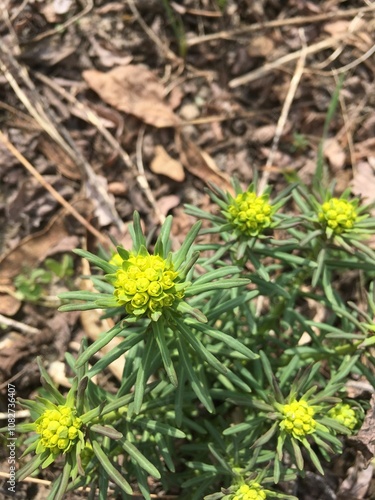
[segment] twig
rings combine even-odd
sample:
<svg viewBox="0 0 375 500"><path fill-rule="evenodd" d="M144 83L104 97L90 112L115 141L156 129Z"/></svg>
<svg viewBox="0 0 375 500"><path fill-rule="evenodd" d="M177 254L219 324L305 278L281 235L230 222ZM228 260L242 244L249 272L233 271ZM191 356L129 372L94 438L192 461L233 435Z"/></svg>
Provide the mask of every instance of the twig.
<svg viewBox="0 0 375 500"><path fill-rule="evenodd" d="M0 139L7 148L20 162L58 202L71 213L76 220L77 220L103 244L107 246L108 240L83 217L78 213L76 209L61 196L43 177L33 166L16 148L9 140L1 130L0 132Z"/></svg>
<svg viewBox="0 0 375 500"><path fill-rule="evenodd" d="M78 100L74 96L58 85L46 76L38 72L35 76L62 96L76 108L83 112L88 122L94 125L111 146L120 156L127 167L134 173L137 183L144 192L147 199L155 213L158 217L161 224L163 221L163 216L159 217L159 212L156 201L146 177L144 171L141 173L134 164L129 155L120 144L104 126L99 116L95 112Z"/></svg>
<svg viewBox="0 0 375 500"><path fill-rule="evenodd" d="M122 232L124 228L124 225L116 210L114 205L107 192L100 184L97 176L94 172L91 166L77 149L73 140L67 130L60 124L58 129L50 118L45 110L39 94L29 76L25 67L21 67L9 52L6 57L7 57L20 77L30 90L31 96L31 100L21 88L18 83L1 58L0 59L0 69L4 74L17 96L24 105L31 115L48 135L61 147L77 166L80 171L82 176L87 182L86 189L90 191L90 195L95 201L97 207L105 208L109 211L108 215Z"/></svg>
<svg viewBox="0 0 375 500"><path fill-rule="evenodd" d="M8 326L15 328L15 329L27 334L36 335L40 334L40 330L38 330L38 329L17 321L11 318L4 316L0 313L0 324Z"/></svg>
<svg viewBox="0 0 375 500"><path fill-rule="evenodd" d="M273 163L275 155L290 109L302 75L304 70L307 49L304 33L301 29L300 35L303 45L304 45L299 58L297 62L295 71L290 83L290 84L282 109L277 125L271 148L265 167L262 177L259 182L258 189L260 193L264 190L267 184L271 170L270 168Z"/></svg>
<svg viewBox="0 0 375 500"><path fill-rule="evenodd" d="M179 59L173 51L172 51L166 46L161 41L150 27L146 23L143 19L138 10L133 0L128 0L128 5L133 14L137 21L140 25L149 38L154 42L163 54L166 57L173 60L178 61Z"/></svg>
<svg viewBox="0 0 375 500"><path fill-rule="evenodd" d="M300 16L284 19L278 19L267 22L254 24L240 28L228 31L223 31L207 35L193 37L186 40L187 47L219 39L229 39L235 36L264 30L286 26L293 26L307 24L334 19L334 20L355 16L359 14L364 14L373 11L375 8L375 4L369 5L371 6L345 10L340 10L333 12L326 13L313 16Z"/></svg>
<svg viewBox="0 0 375 500"><path fill-rule="evenodd" d="M36 42L59 33L65 30L69 26L73 24L83 17L91 11L94 5L93 0L87 0L86 7L82 11L77 14L73 16L63 23L59 24L53 29L44 32L36 36L27 42L30 43Z"/></svg>
<svg viewBox="0 0 375 500"><path fill-rule="evenodd" d="M139 174L140 180L146 179L144 167L143 162L143 157L142 153L144 133L146 128L144 124L143 124L140 129L138 134L136 146L136 161ZM162 225L165 220L165 217L160 211L155 201L154 211ZM143 186L144 189L147 186Z"/></svg>
<svg viewBox="0 0 375 500"><path fill-rule="evenodd" d="M331 37L316 43L306 48L300 49L292 53L288 54L257 69L239 77L234 79L229 82L229 87L235 88L255 80L263 76L271 71L280 67L301 57L302 52L305 52L305 56L315 53L335 45L342 39L348 35L344 34L340 36Z"/></svg>

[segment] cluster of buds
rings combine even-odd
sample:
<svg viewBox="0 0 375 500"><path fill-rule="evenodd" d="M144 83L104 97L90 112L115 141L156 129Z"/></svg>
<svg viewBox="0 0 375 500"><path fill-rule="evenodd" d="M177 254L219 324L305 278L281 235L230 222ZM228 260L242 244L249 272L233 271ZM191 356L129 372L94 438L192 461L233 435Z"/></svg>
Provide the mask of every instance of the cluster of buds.
<svg viewBox="0 0 375 500"><path fill-rule="evenodd" d="M345 199L331 198L330 200L322 204L318 213L319 222L325 227L330 228L336 235L352 229L357 218L356 207L354 203Z"/></svg>
<svg viewBox="0 0 375 500"><path fill-rule="evenodd" d="M271 206L268 202L269 197L266 195L257 196L254 192L249 191L238 194L231 204L228 205L226 215L228 219L241 234L249 236L258 236L266 228L270 226L271 222L271 218L273 210Z"/></svg>
<svg viewBox="0 0 375 500"><path fill-rule="evenodd" d="M173 263L168 258L167 260L158 255L151 255L145 251L138 255L130 253L128 259L122 259L121 266L116 272L113 284L115 289L114 294L119 305L124 305L128 314L140 317L146 315L152 318L152 314L160 312L165 308L170 307L175 301L183 298L183 285L176 285L176 279L179 275L174 269Z"/></svg>
<svg viewBox="0 0 375 500"><path fill-rule="evenodd" d="M288 404L282 405L281 411L283 418L279 425L281 429L292 435L295 439L300 439L314 432L316 427L316 422L313 418L314 414L314 409L304 400L295 400Z"/></svg>
<svg viewBox="0 0 375 500"><path fill-rule="evenodd" d="M64 405L54 406L54 409L46 409L43 413L35 422L36 426L36 433L40 434L38 446L36 452L41 453L48 448L55 456L61 452L69 452L79 436L79 430L82 424L80 418L76 416L76 409Z"/></svg>
<svg viewBox="0 0 375 500"><path fill-rule="evenodd" d="M328 412L328 416L346 427L352 431L357 425L359 423L354 410L349 404L341 403L335 406Z"/></svg>
<svg viewBox="0 0 375 500"><path fill-rule="evenodd" d="M231 499L232 500L266 500L266 494L265 490L261 486L261 485L254 481L253 481L248 484L243 484L236 490Z"/></svg>

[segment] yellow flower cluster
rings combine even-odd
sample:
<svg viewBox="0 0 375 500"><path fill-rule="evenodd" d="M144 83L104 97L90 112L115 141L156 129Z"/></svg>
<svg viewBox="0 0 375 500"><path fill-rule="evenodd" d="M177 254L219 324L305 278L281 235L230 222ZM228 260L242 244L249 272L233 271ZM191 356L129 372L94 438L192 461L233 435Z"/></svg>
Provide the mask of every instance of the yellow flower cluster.
<svg viewBox="0 0 375 500"><path fill-rule="evenodd" d="M79 434L79 430L82 424L80 418L76 417L76 410L72 408L63 405L55 406L55 409L47 409L36 421L36 432L41 435L37 452L41 452L48 448L54 455L62 452L66 453L71 449Z"/></svg>
<svg viewBox="0 0 375 500"><path fill-rule="evenodd" d="M340 234L353 228L355 222L357 217L356 209L352 202L350 202L344 199L333 198L322 204L318 216L320 223L332 229L335 234Z"/></svg>
<svg viewBox="0 0 375 500"><path fill-rule="evenodd" d="M244 484L240 486L234 494L231 500L266 500L266 494L263 488L259 484L255 482L251 482L250 484Z"/></svg>
<svg viewBox="0 0 375 500"><path fill-rule="evenodd" d="M113 284L115 288L114 294L119 305L124 305L127 312L132 315L138 316L142 316L146 314L150 317L153 313L162 311L166 307L170 307L176 299L180 299L184 296L182 291L177 291L175 287L175 281L178 275L175 271L172 263L157 255L140 255L130 254L128 259L122 261L122 267L116 271L116 278Z"/></svg>
<svg viewBox="0 0 375 500"><path fill-rule="evenodd" d="M249 236L257 236L266 228L270 226L271 222L272 208L268 201L268 195L257 196L254 192L245 192L237 195L232 204L228 205L227 212L227 219L243 234Z"/></svg>
<svg viewBox="0 0 375 500"><path fill-rule="evenodd" d="M328 416L335 420L349 429L353 430L357 426L358 422L355 411L351 408L349 404L340 403L338 404L330 410L329 409Z"/></svg>
<svg viewBox="0 0 375 500"><path fill-rule="evenodd" d="M298 401L294 400L289 404L285 404L282 409L283 419L280 423L280 428L290 434L295 438L302 438L309 434L315 432L316 422L313 418L314 412L313 408L309 406L307 402L303 400Z"/></svg>

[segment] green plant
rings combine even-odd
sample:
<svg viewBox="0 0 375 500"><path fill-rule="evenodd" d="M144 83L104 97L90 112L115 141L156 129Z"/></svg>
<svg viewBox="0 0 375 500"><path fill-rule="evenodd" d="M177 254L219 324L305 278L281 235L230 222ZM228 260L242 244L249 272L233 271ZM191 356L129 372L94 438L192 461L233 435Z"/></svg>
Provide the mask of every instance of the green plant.
<svg viewBox="0 0 375 500"><path fill-rule="evenodd" d="M15 277L14 282L18 297L22 300L33 302L39 301L47 292L49 287L56 279L65 280L73 275L74 271L73 266L73 260L71 256L65 253L60 261L48 257L43 263L43 267L35 269L31 269L25 268L22 273Z"/></svg>
<svg viewBox="0 0 375 500"><path fill-rule="evenodd" d="M348 377L364 377L375 386L375 358L371 349L375 342L373 282L375 255L363 242L375 227L368 208L346 194L334 196L333 186L312 190L298 183L288 185L274 197L270 189L258 195L256 180L245 191L234 181L234 195L213 187L209 194L219 209L213 215L189 205L185 211L208 223L204 230L199 222L193 225L180 249L172 252L170 233L173 219L168 216L153 245L145 239L137 212L130 230L134 246L129 250L118 245L111 253L76 250L76 254L90 261L96 271L89 278L97 291L90 292L76 291L63 293L61 311L103 309L103 316L114 320L114 326L89 346L85 340L78 358L66 355L73 374L72 388L64 398L54 386L41 365L44 393L34 401L19 401L32 412L33 423L17 425L17 432L34 432L23 455L36 454L18 473L19 480L53 463L63 463L63 472L55 481L49 498L62 498L64 492L86 485L103 500L110 487L127 499L135 489L150 500L148 475L153 476L165 491L178 490L180 498L241 500L273 498L296 499L285 490L285 484L312 468L323 474L331 457L341 453L346 437L358 432L369 404L365 398L354 401L348 397L345 384ZM119 357L126 359L122 379L115 394L93 383L93 378ZM348 267L358 271L358 281L368 299L368 311L342 294L339 284ZM92 358L116 336L121 342L96 362ZM325 311L324 320L316 319L309 306Z"/></svg>

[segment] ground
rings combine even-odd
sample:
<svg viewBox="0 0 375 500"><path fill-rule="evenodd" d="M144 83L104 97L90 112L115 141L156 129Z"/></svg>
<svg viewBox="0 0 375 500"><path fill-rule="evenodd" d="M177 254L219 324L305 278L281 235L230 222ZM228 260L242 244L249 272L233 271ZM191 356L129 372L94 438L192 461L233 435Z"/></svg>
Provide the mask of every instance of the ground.
<svg viewBox="0 0 375 500"><path fill-rule="evenodd" d="M70 287L81 270L80 261L72 258L71 250L81 246L94 251L114 240L125 245L130 241L127 229L134 210L139 210L147 233L155 232L168 214L174 215L173 232L177 247L194 220L183 212L185 202L210 210L210 202L204 188L211 182L231 191L230 177L236 176L245 188L257 176L260 190L268 183L277 192L291 179L300 179L308 185L315 170L318 146L324 136L324 157L338 194L348 187L368 202L375 201L375 7L368 1L236 0L131 0L115 2L104 0L26 0L22 1L2 0L0 60L0 324L2 328L0 359L0 383L4 395L8 382L16 384L18 397L31 397L39 383L36 354L46 359L56 382L65 387L68 383L63 361L66 350L75 354L83 334L93 339L102 329L98 319L74 313L59 314L57 293ZM300 500L350 498L340 493L345 480L353 499L375 498L370 471L362 471L349 446L347 453L323 480L308 476L300 493ZM342 84L338 110L330 120L326 120L335 90ZM43 498L43 484L29 486L28 498ZM6 409L3 397L1 411Z"/></svg>

